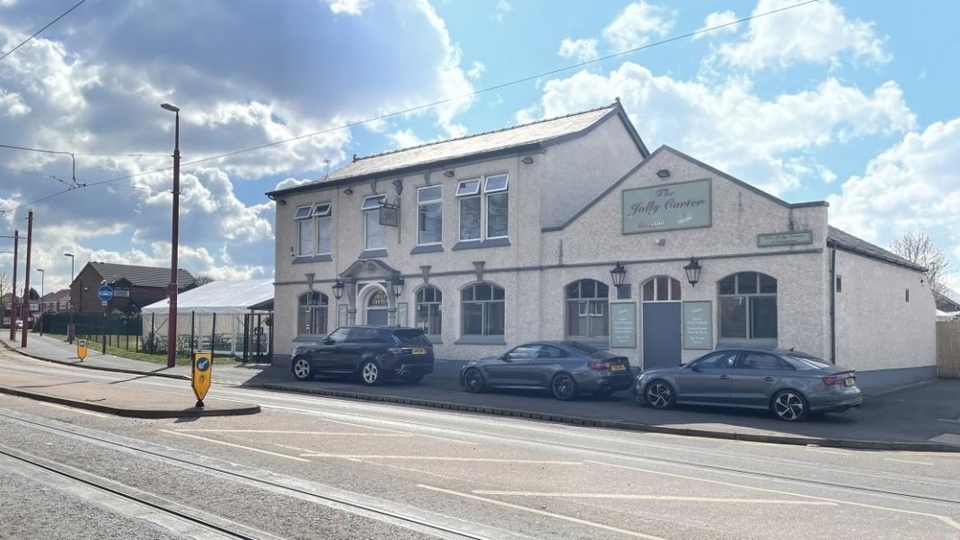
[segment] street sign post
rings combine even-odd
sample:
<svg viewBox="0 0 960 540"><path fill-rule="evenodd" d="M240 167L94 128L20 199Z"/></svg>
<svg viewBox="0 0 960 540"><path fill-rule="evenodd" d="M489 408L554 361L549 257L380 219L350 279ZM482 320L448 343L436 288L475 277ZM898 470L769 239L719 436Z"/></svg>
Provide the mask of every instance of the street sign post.
<svg viewBox="0 0 960 540"><path fill-rule="evenodd" d="M114 296L114 291L112 287L106 284L104 284L99 287L98 292L98 296L105 306Z"/></svg>
<svg viewBox="0 0 960 540"><path fill-rule="evenodd" d="M196 352L194 355L192 373L192 386L197 400L196 407L204 407L203 400L210 386L212 378L212 356L211 352Z"/></svg>
<svg viewBox="0 0 960 540"><path fill-rule="evenodd" d="M77 341L77 355L81 362L84 360L87 355L87 349L86 340L81 339Z"/></svg>

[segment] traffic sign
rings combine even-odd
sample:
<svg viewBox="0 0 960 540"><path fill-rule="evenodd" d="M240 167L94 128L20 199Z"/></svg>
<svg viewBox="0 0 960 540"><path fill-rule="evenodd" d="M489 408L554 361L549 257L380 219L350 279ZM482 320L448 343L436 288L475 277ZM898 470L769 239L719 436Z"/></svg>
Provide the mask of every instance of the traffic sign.
<svg viewBox="0 0 960 540"><path fill-rule="evenodd" d="M203 400L210 386L212 378L212 356L210 352L195 352L194 356L192 374L192 385L197 401L196 407L203 407Z"/></svg>
<svg viewBox="0 0 960 540"><path fill-rule="evenodd" d="M106 284L99 286L98 295L99 299L103 302L107 302L114 297L114 292L113 288Z"/></svg>

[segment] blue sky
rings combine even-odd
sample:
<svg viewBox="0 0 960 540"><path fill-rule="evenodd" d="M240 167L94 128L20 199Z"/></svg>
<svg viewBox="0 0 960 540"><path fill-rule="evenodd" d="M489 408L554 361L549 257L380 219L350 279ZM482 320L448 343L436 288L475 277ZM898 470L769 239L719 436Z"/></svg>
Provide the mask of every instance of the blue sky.
<svg viewBox="0 0 960 540"><path fill-rule="evenodd" d="M35 211L33 267L45 269L45 292L66 286L71 276L67 252L76 253L77 269L90 260L167 267L170 259L171 173L174 116L158 106L165 101L181 106L182 173L180 267L219 279L272 277L274 260L273 207L264 192L321 177L355 155L366 155L607 105L618 97L650 149L667 144L791 202L828 200L832 224L882 246L907 230L926 231L960 269L960 83L954 59L960 52L960 36L949 26L960 14L960 3L934 0L914 4L831 0L576 1L572 0L305 0L282 2L259 0L184 0L108 2L89 0L0 61L0 145L72 153L77 163L75 186L70 155L0 148L0 236L26 231L26 211ZM76 4L79 0L0 0L0 57ZM0 272L10 275L12 240L0 237ZM755 19L661 44L665 40L751 16Z"/></svg>

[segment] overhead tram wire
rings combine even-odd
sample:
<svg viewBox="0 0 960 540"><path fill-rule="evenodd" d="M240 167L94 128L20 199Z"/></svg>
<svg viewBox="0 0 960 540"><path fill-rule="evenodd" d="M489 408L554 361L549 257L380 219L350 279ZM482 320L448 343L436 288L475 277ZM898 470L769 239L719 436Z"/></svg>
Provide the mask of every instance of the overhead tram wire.
<svg viewBox="0 0 960 540"><path fill-rule="evenodd" d="M80 0L79 2L29 37L9 51L0 56L0 61L1 61L37 36L45 30L57 22L82 4L87 0Z"/></svg>
<svg viewBox="0 0 960 540"><path fill-rule="evenodd" d="M286 139L191 161L182 162L181 166L194 165L280 145L340 130L347 129L405 114L472 97L511 86L594 64L666 44L715 31L720 29L816 3L821 0L808 0L799 3L748 16L743 18L675 36L609 55L506 82L472 92L397 111ZM168 171L171 167L157 169L85 184L80 187L93 187L131 179L136 177ZM12 209L0 210L0 213L17 210L72 190L64 191Z"/></svg>

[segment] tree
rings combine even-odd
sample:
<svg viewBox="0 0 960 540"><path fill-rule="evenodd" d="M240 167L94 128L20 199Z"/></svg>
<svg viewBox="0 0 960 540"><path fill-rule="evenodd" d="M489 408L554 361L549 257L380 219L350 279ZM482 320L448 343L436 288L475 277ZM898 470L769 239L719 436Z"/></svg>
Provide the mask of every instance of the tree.
<svg viewBox="0 0 960 540"><path fill-rule="evenodd" d="M196 286L200 286L216 281L212 277L206 274L198 274L195 279Z"/></svg>
<svg viewBox="0 0 960 540"><path fill-rule="evenodd" d="M945 252L936 246L927 233L919 231L908 231L897 236L890 245L890 250L903 258L927 268L927 278L931 289L936 293L943 294L947 291L946 283L952 275L949 271L950 261Z"/></svg>

